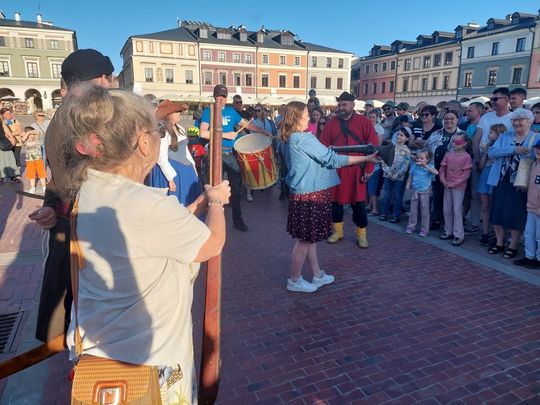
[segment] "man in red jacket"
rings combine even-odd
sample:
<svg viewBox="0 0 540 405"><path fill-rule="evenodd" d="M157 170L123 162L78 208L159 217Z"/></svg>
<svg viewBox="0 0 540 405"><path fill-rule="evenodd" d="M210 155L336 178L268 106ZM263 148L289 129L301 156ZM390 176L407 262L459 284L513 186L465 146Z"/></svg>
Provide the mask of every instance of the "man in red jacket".
<svg viewBox="0 0 540 405"><path fill-rule="evenodd" d="M353 221L356 226L357 245L362 248L368 248L367 233L366 190L366 182L373 169L373 163L350 166L337 169L341 184L332 188L332 213L333 233L327 241L334 244L343 238L343 205L350 204L353 212ZM368 144L378 145L378 138L373 125L368 118L354 112L354 95L344 91L337 99L338 105L338 115L332 118L325 127L320 137L320 142L327 146L348 146ZM351 153L351 155L358 155L358 153Z"/></svg>

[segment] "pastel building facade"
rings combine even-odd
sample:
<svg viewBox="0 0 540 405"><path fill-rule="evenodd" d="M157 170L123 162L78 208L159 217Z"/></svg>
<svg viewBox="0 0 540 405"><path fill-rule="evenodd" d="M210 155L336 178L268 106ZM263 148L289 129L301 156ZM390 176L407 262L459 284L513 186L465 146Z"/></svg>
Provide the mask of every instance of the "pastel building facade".
<svg viewBox="0 0 540 405"><path fill-rule="evenodd" d="M480 96L490 96L496 87L507 87L511 88L520 87L526 88L530 79L531 56L533 47L534 29L538 16L516 12L503 19L490 18L484 26L473 32L464 35L461 42L461 48L460 79L458 89L458 99L467 99Z"/></svg>
<svg viewBox="0 0 540 405"><path fill-rule="evenodd" d="M35 21L22 21L20 13L15 13L15 19L7 19L0 11L0 98L13 98L27 103L26 111L22 110L17 111L21 113L31 112L36 109L46 110L57 107L61 103L60 86L62 61L72 52L77 49L76 34L74 30L58 27L49 22L44 21L39 13Z"/></svg>
<svg viewBox="0 0 540 405"><path fill-rule="evenodd" d="M366 101L371 99L384 100L395 100L395 90L397 67L397 59L396 54L392 52L392 46L374 45L371 50L369 56L362 58L359 62L359 78L355 94L356 94L358 99Z"/></svg>

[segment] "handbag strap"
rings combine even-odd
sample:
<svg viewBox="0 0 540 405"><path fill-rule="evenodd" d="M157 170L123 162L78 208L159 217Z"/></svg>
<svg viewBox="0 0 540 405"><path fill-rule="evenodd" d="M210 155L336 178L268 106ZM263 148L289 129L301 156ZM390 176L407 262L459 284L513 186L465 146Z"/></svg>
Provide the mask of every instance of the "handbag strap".
<svg viewBox="0 0 540 405"><path fill-rule="evenodd" d="M74 202L70 217L70 268L72 288L73 301L75 312L75 327L74 331L75 337L75 352L78 358L83 352L83 347L78 320L78 301L79 271L85 267L85 260L78 239L76 230L78 213L78 204L79 196L77 195Z"/></svg>

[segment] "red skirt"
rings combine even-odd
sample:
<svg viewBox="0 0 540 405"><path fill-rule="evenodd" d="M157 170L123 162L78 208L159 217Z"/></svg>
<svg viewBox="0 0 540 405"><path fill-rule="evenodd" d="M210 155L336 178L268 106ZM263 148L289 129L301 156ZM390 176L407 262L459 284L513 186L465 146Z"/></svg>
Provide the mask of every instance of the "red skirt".
<svg viewBox="0 0 540 405"><path fill-rule="evenodd" d="M315 243L326 239L332 234L331 221L332 217L331 212L331 197L329 189L303 194L290 194L289 199L287 229L288 233L294 238L304 242Z"/></svg>
<svg viewBox="0 0 540 405"><path fill-rule="evenodd" d="M340 184L331 188L331 198L332 202L336 202L342 205L347 204L354 204L361 201L365 201L367 188L366 183L362 181L362 169L356 165L336 169L340 179Z"/></svg>

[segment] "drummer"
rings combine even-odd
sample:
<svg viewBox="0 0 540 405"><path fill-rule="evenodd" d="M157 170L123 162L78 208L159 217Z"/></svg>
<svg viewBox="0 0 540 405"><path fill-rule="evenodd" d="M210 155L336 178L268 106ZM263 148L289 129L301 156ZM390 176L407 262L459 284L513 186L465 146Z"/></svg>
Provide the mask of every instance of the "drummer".
<svg viewBox="0 0 540 405"><path fill-rule="evenodd" d="M232 209L233 223L234 228L241 231L247 231L248 229L242 218L241 208L242 186L242 179L239 165L234 154L233 146L239 135L241 128L245 128L253 132L261 132L261 130L250 122L242 118L233 107L226 105L228 90L225 85L219 84L214 87L213 96L217 103L223 105L222 113L223 133L222 149L223 153L222 165L227 175L231 189L231 196L230 201ZM210 139L210 121L211 119L210 108L206 108L202 114L200 130L201 138ZM271 134L264 134L270 137Z"/></svg>

